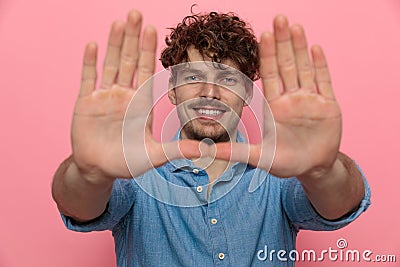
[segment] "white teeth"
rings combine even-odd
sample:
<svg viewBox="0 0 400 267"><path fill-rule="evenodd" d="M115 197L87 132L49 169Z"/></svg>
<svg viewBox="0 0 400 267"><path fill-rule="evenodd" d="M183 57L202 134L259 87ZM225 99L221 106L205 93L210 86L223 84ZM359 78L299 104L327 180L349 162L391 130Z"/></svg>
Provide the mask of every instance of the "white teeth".
<svg viewBox="0 0 400 267"><path fill-rule="evenodd" d="M201 114L210 116L214 116L218 115L222 113L222 111L218 110L202 109L198 109L197 112Z"/></svg>

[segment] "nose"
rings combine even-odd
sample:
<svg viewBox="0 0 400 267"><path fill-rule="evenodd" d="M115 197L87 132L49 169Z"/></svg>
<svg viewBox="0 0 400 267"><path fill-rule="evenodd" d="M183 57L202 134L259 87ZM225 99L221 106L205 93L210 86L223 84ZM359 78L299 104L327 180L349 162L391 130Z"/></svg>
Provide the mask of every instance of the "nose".
<svg viewBox="0 0 400 267"><path fill-rule="evenodd" d="M211 83L204 83L202 84L201 97L203 97L215 99L220 99L220 89L218 85Z"/></svg>

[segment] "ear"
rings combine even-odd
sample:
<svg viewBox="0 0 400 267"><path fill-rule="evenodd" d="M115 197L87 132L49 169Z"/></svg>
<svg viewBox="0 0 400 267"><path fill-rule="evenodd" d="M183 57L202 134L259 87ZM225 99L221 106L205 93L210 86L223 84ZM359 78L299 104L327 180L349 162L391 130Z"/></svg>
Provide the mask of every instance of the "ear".
<svg viewBox="0 0 400 267"><path fill-rule="evenodd" d="M177 103L176 96L176 92L175 88L171 88L173 89L169 89L168 93L168 97L170 101L173 105L176 105Z"/></svg>

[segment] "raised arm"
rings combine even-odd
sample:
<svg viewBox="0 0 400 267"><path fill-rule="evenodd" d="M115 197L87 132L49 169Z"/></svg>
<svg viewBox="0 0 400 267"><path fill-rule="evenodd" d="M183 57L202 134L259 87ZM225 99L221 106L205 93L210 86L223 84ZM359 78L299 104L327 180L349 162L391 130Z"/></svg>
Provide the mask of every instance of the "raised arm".
<svg viewBox="0 0 400 267"><path fill-rule="evenodd" d="M80 221L90 220L102 214L110 196L113 182L116 177L127 178L131 176L125 162L122 149L122 124L126 108L134 93L133 81L135 73L138 73L138 85L148 78L153 74L155 61L156 37L155 29L149 27L145 29L142 46L140 50L139 40L142 22L141 13L132 10L128 15L127 22L117 21L113 23L110 31L107 50L103 67L103 73L100 87L96 91L97 73L96 67L97 59L97 44L91 42L86 46L83 61L81 89L75 104L73 120L71 130L72 154L59 167L54 177L52 190L53 196L61 212Z"/></svg>
<svg viewBox="0 0 400 267"><path fill-rule="evenodd" d="M358 207L364 195L364 185L361 174L353 160L339 151L339 147L342 129L342 118L340 109L334 95L326 59L321 47L315 45L311 49L311 62L303 28L299 25L288 26L288 20L283 16L277 16L274 21L274 35L267 33L263 34L260 46L263 66L261 76L273 78L271 80L263 79L264 89L275 118L277 130L277 137L276 164L272 166L271 171L282 177L291 176L297 176L301 182L309 199L317 211L324 217L328 219L337 219ZM283 92L278 85L279 76L283 85Z"/></svg>
<svg viewBox="0 0 400 267"><path fill-rule="evenodd" d="M96 90L97 73L96 69L97 57L97 46L94 42L88 44L84 53L81 88L75 106L71 131L72 153L59 167L54 177L52 189L53 196L60 210L66 215L80 221L86 221L98 217L105 209L111 193L113 183L116 178L129 178L136 177L150 169L164 164L167 160L185 156L190 157L199 156L198 142L185 141L166 144L157 143L152 135L151 114L153 105L151 83L145 82L154 75L156 50L156 30L149 26L145 28L141 38L142 17L138 11L133 10L128 15L127 22L119 21L114 22L109 35L108 46L103 67L102 79L99 88ZM125 133L131 141L124 154L122 137L123 125L127 125ZM127 107L134 96L133 106L126 115ZM128 169L126 160L132 161L134 168Z"/></svg>
<svg viewBox="0 0 400 267"><path fill-rule="evenodd" d="M266 170L278 177L298 177L309 199L318 212L327 219L336 219L351 211L359 205L364 195L364 185L362 176L355 163L350 158L339 151L342 128L342 114L334 95L326 59L320 46L311 47L311 60L309 54L307 42L303 28L299 25L289 26L286 16L279 15L274 20L274 32L266 32L262 34L259 46L260 50L260 72L264 94L274 118L274 124L268 120L269 116L265 115L263 142L255 145L233 144L217 144L217 158L246 162L252 165ZM271 169L269 164L272 153L275 151ZM275 133L274 126L276 130L276 139L271 133ZM276 151L273 150L276 143Z"/></svg>

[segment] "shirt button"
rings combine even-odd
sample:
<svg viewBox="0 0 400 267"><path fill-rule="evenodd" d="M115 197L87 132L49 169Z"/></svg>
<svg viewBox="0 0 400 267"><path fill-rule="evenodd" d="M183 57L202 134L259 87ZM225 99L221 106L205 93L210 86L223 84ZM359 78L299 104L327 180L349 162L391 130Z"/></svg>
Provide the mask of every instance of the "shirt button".
<svg viewBox="0 0 400 267"><path fill-rule="evenodd" d="M193 169L193 172L194 174L198 174L199 173L199 169L195 169L197 168Z"/></svg>
<svg viewBox="0 0 400 267"><path fill-rule="evenodd" d="M213 218L212 217L211 222L213 225L217 224L217 219Z"/></svg>
<svg viewBox="0 0 400 267"><path fill-rule="evenodd" d="M222 260L225 258L225 254L223 253L219 253L218 256L219 259Z"/></svg>
<svg viewBox="0 0 400 267"><path fill-rule="evenodd" d="M203 190L202 186L198 186L196 189L198 193L201 193Z"/></svg>

